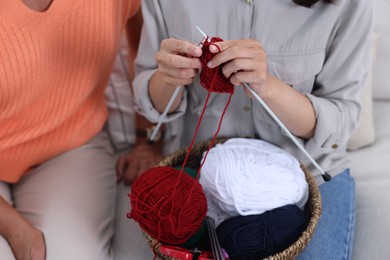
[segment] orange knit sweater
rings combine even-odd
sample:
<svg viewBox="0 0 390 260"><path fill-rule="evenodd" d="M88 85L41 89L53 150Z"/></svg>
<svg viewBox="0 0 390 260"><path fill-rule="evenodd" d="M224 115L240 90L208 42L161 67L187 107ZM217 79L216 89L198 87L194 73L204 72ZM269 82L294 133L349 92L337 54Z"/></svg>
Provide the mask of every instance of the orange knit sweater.
<svg viewBox="0 0 390 260"><path fill-rule="evenodd" d="M139 0L80 0L74 1L54 0L48 10L42 13L31 10L20 0L0 0L0 181L16 182L31 168L63 152L77 147L86 142L101 130L107 117L104 93L120 40L127 18L137 11L140 4Z"/></svg>

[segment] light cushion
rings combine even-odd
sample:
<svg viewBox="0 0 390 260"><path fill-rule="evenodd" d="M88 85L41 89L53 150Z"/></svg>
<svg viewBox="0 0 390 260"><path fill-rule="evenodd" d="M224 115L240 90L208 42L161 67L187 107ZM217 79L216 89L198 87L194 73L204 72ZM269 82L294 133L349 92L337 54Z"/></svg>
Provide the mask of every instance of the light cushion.
<svg viewBox="0 0 390 260"><path fill-rule="evenodd" d="M362 106L361 116L357 127L352 134L347 144L348 150L356 150L361 148L372 144L375 140L375 133L373 117L373 70L375 58L378 39L378 35L374 34L371 47L371 53L370 70L368 75L360 97L361 106Z"/></svg>
<svg viewBox="0 0 390 260"><path fill-rule="evenodd" d="M356 260L377 259L389 259L390 251L389 243L390 229L389 221L390 219L390 162L390 101L374 101L374 109L376 132L376 142L372 145L363 149L349 152L351 160L351 174L355 178L356 188L356 222L355 239L353 249L353 255L352 259Z"/></svg>
<svg viewBox="0 0 390 260"><path fill-rule="evenodd" d="M390 83L389 78L390 56L390 36L389 29L390 21L389 17L390 9L390 1L386 0L375 0L375 11L374 28L375 32L379 35L380 39L378 46L377 51L376 59L374 67L374 86L373 93L374 99L382 100L386 100L390 101Z"/></svg>

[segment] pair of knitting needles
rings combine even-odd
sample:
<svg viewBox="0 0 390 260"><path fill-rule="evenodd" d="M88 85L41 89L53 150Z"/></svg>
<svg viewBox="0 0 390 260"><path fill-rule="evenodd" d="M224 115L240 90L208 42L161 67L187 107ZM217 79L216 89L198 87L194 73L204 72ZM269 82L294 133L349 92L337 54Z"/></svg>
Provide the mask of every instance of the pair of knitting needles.
<svg viewBox="0 0 390 260"><path fill-rule="evenodd" d="M274 120L279 126L282 130L290 139L301 151L321 173L322 177L326 182L331 180L331 175L325 172L312 157L295 137L291 133L273 112L268 106L260 97L256 92L251 89L248 83L243 82L244 87L251 93L260 104ZM159 119L158 123L153 132L149 141L149 143L153 143L156 136L159 128L160 128L163 121L172 104L179 92L181 86L177 86L174 92L165 109ZM206 40L210 41L208 35L203 32L197 25L196 27L200 33L204 38Z"/></svg>
<svg viewBox="0 0 390 260"><path fill-rule="evenodd" d="M214 260L224 260L225 258L223 255L221 247L216 233L216 229L214 221L211 217L207 216L206 217L206 224L209 236L213 257Z"/></svg>

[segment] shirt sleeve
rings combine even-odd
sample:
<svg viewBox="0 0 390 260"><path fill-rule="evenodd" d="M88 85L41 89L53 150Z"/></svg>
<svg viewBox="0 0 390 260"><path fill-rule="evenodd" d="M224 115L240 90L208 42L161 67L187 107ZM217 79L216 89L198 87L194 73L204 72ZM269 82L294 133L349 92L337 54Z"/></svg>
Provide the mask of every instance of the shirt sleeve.
<svg viewBox="0 0 390 260"><path fill-rule="evenodd" d="M306 148L313 154L319 154L327 153L345 144L358 122L360 111L359 96L369 70L370 48L372 33L373 15L374 1L368 0L360 0L356 1L350 1L346 4L344 12L334 30L334 36L327 48L327 55L321 72L317 75L313 92L305 95L310 99L316 114L317 122L314 137L310 139L306 142Z"/></svg>
<svg viewBox="0 0 390 260"><path fill-rule="evenodd" d="M144 22L141 34L141 38L138 53L135 62L135 77L133 82L134 98L135 107L138 112L152 122L158 122L161 114L153 105L149 95L148 89L149 81L150 79L157 69L157 65L155 57L160 48L160 44L162 40L169 37L162 12L158 0L148 0L142 2L142 11ZM187 106L187 90L185 90L182 101L174 113L171 113L165 117L163 122L170 122L184 114Z"/></svg>

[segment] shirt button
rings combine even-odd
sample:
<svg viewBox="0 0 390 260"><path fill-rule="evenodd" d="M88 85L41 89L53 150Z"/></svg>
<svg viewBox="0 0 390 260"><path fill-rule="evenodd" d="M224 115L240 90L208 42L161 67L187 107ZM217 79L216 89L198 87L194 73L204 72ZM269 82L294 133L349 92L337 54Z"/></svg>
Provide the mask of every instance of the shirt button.
<svg viewBox="0 0 390 260"><path fill-rule="evenodd" d="M250 107L249 106L245 106L244 105L243 110L246 112L250 111Z"/></svg>
<svg viewBox="0 0 390 260"><path fill-rule="evenodd" d="M331 148L336 149L338 148L338 145L337 144L333 144L331 147Z"/></svg>

